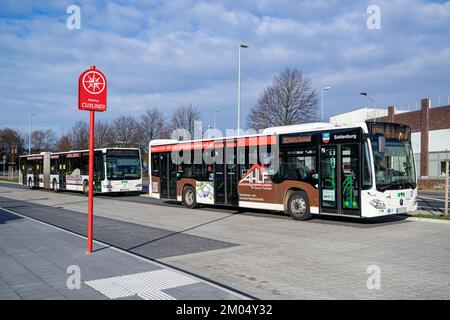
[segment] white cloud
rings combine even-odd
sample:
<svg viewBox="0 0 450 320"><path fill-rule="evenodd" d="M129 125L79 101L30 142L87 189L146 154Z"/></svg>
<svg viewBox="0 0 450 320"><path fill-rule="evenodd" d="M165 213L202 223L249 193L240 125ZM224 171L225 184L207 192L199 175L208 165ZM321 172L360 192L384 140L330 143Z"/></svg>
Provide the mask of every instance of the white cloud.
<svg viewBox="0 0 450 320"><path fill-rule="evenodd" d="M139 115L140 111L151 106L161 108L167 115L180 104L194 103L204 111L205 122L212 117L208 110L220 105L223 124L233 128L235 121L237 62L237 44L242 41L247 42L251 47L242 51L242 87L244 112L254 105L263 88L270 83L273 75L288 66L303 70L317 88L329 84L333 87L327 94L327 106L335 113L356 107L365 102L358 94L361 89L379 94L381 103L390 104L403 104L426 95L447 95L445 85L450 79L449 27L450 21L450 2L438 3L415 0L378 1L382 11L382 30L369 31L366 27L366 8L369 2L344 3L337 1L242 1L238 3L177 0L151 2L134 0L130 2L115 2L81 1L82 17L82 30L68 31L65 26L67 1L54 3L3 1L0 5L0 92L3 98L0 107L2 111L13 106L15 112L1 114L0 125L22 126L24 117L31 109L40 115L35 125L60 127L62 122L69 127L74 121L85 117L84 113L76 111L77 75L93 63L107 75L109 83L109 111L99 116L108 120L120 114Z"/></svg>

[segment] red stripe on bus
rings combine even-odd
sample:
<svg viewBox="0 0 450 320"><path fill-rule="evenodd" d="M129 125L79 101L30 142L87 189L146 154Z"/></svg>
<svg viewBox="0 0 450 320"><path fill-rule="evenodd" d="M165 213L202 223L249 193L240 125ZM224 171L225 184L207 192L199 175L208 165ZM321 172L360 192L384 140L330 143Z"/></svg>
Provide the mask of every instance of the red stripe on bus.
<svg viewBox="0 0 450 320"><path fill-rule="evenodd" d="M173 151L192 150L211 149L215 148L232 147L238 146L239 147L253 146L262 145L271 145L276 144L276 136L262 136L258 137L247 137L235 139L228 139L212 141L206 141L182 143L165 145L151 146L151 153L171 152Z"/></svg>

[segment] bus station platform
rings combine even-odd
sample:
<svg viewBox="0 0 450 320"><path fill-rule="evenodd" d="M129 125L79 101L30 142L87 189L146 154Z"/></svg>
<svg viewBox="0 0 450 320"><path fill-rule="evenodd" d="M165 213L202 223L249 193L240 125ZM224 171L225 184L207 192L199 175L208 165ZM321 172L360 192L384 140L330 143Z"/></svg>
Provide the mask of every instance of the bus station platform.
<svg viewBox="0 0 450 320"><path fill-rule="evenodd" d="M196 276L95 241L92 255L86 253L87 241L85 237L21 215L0 207L0 300L39 300L43 299L60 300L102 300L106 299L161 300L180 300L213 299L217 300L248 299L246 296Z"/></svg>

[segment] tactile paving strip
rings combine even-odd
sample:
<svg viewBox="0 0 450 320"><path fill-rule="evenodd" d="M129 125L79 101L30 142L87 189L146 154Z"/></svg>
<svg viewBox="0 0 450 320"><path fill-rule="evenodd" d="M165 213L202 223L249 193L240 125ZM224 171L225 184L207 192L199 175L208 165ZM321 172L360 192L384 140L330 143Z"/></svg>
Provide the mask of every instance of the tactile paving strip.
<svg viewBox="0 0 450 320"><path fill-rule="evenodd" d="M170 300L175 298L161 291L165 289L170 289L192 284L198 283L199 281L174 271L166 269L133 274L113 277L89 281L85 281L85 283L109 298L114 299L137 295L142 298L148 300Z"/></svg>

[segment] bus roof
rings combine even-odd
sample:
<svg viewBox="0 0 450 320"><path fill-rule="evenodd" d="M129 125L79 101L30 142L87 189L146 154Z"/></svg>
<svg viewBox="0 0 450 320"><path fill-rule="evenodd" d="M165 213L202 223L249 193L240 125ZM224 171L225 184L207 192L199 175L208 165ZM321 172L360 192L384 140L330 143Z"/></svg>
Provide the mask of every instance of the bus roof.
<svg viewBox="0 0 450 320"><path fill-rule="evenodd" d="M172 144L187 143L205 141L213 141L217 140L253 137L275 135L291 133L296 133L309 132L329 130L346 129L357 128L362 128L364 132L368 132L367 126L365 122L355 123L349 125L345 125L337 126L330 123L323 123L317 122L315 123L311 123L267 128L263 130L259 133L250 135L233 136L217 137L200 139L192 140L180 140L182 141L171 139L157 139L149 141L149 146L166 145Z"/></svg>

